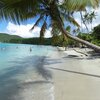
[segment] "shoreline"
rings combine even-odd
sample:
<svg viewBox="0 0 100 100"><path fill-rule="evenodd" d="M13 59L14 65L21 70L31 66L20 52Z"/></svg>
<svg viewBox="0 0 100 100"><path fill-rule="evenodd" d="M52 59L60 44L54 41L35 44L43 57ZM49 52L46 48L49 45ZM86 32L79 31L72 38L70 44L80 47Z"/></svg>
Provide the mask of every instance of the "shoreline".
<svg viewBox="0 0 100 100"><path fill-rule="evenodd" d="M21 58L17 60L12 62L13 63L12 67L7 68L7 72L0 76L1 78L1 86L0 90L1 96L0 98L5 100L25 100L30 99L28 100L33 100L33 98L36 100L42 100L40 99L47 100L67 100L65 99L72 100L99 100L100 84L100 68L99 63L100 65L100 61L99 57L91 57L91 55L87 56L83 54L77 52L71 48L70 48L65 51L60 50L60 52L56 47L52 47L44 49L45 48L44 46L42 50L41 46L38 55L36 57L36 52L33 52L38 49L33 48L33 49L30 53L29 48L30 47L26 48L25 46L25 50L27 50L27 54L25 55ZM39 53L43 52L46 54L42 55ZM74 48L77 50L81 50L82 49ZM19 50L21 48L16 49L15 47L15 50ZM23 50L22 48L20 51ZM21 56L20 54L18 57ZM23 53L24 52L20 53L23 54ZM35 53L35 55L32 54ZM43 51L46 50L45 52Z"/></svg>
<svg viewBox="0 0 100 100"><path fill-rule="evenodd" d="M82 55L80 52L79 54L73 50L70 49L66 51L53 51L52 55L47 59L46 58L46 62L49 64L44 66L53 73L54 90L54 94L55 100L99 100L100 96L99 97L100 87L100 59L98 56L97 58L93 56L91 57L90 53L88 56ZM88 51L90 51L89 48ZM72 56L73 54L75 56ZM70 54L71 56L69 56Z"/></svg>

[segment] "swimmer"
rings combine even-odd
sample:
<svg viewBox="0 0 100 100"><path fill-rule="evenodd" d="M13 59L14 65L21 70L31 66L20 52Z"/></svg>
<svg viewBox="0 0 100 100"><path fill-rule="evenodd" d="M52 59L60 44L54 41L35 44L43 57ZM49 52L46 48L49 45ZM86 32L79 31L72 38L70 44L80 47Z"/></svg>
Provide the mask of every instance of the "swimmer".
<svg viewBox="0 0 100 100"><path fill-rule="evenodd" d="M18 49L18 46L15 48Z"/></svg>
<svg viewBox="0 0 100 100"><path fill-rule="evenodd" d="M32 49L30 46L30 51L31 53Z"/></svg>

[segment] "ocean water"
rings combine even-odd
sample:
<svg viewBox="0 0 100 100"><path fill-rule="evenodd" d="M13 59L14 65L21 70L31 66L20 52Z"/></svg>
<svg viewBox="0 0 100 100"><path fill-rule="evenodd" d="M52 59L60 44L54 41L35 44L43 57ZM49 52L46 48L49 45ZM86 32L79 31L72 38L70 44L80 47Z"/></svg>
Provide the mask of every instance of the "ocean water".
<svg viewBox="0 0 100 100"><path fill-rule="evenodd" d="M43 67L45 57L48 57L48 53L50 54L54 48L49 46L40 46L34 45L18 44L14 44L0 43L0 100L52 100L54 99L53 92L52 73L47 69Z"/></svg>

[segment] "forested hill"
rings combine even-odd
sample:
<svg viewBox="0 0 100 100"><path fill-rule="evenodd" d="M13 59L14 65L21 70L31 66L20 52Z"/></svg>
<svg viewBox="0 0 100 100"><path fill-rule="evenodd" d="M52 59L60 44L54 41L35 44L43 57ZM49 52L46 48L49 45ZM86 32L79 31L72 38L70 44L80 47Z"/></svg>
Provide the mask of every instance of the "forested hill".
<svg viewBox="0 0 100 100"><path fill-rule="evenodd" d="M0 42L7 43L17 43L26 44L30 44L43 45L51 45L51 38L45 38L41 43L40 38L32 37L34 38L23 38L19 36L15 35L11 35L3 33L0 33Z"/></svg>
<svg viewBox="0 0 100 100"><path fill-rule="evenodd" d="M8 42L13 39L21 39L21 37L16 35L11 35L4 33L0 33L0 42Z"/></svg>

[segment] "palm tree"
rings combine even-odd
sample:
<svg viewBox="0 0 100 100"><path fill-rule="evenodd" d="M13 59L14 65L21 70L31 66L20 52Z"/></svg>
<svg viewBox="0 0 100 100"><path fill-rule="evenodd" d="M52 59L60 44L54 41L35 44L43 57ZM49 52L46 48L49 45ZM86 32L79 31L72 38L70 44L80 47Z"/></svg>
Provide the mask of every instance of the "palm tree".
<svg viewBox="0 0 100 100"><path fill-rule="evenodd" d="M99 0L63 0L61 3L61 0L0 0L0 18L3 19L10 20L10 19L17 23L19 23L28 19L33 18L37 16L38 18L38 19L31 29L32 31L36 25L37 26L41 21L42 25L40 33L40 37L43 38L45 32L47 27L52 27L52 34L61 34L61 32L64 36L69 38L86 45L89 47L90 47L95 50L100 52L100 47L83 40L77 37L75 37L68 32L66 30L64 25L64 21L68 21L72 23L78 27L80 27L80 26L75 20L72 15L75 12L82 11L83 9L84 11L87 6L92 6L94 8L98 6L99 4ZM50 23L48 25L48 21L49 19Z"/></svg>
<svg viewBox="0 0 100 100"><path fill-rule="evenodd" d="M90 18L91 29L92 31L92 27L93 19L96 19L96 13L93 11L92 13L91 11Z"/></svg>
<svg viewBox="0 0 100 100"><path fill-rule="evenodd" d="M81 22L82 20L81 27L82 27L82 22L85 26L87 31L89 32L89 30L86 23L87 19L88 13L83 16L82 12L80 12L81 18Z"/></svg>
<svg viewBox="0 0 100 100"><path fill-rule="evenodd" d="M96 17L96 15L94 11L93 11L90 13L86 12L84 16L83 15L83 20L85 24L88 23L86 24L91 24L91 31L92 29L92 25L93 19L97 18Z"/></svg>

